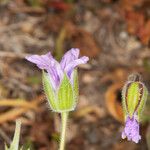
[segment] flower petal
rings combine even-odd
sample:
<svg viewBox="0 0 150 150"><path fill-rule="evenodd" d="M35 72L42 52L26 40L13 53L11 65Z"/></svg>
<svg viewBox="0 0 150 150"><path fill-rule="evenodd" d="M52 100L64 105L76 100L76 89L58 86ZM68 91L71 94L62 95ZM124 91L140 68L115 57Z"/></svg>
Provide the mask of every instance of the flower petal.
<svg viewBox="0 0 150 150"><path fill-rule="evenodd" d="M124 139L126 136L128 140L131 141L131 140L135 142L136 143L138 143L141 138L141 136L139 134L139 124L137 120L136 119L135 115L134 114L133 118L127 117L127 118L124 130L122 133L122 138Z"/></svg>
<svg viewBox="0 0 150 150"><path fill-rule="evenodd" d="M26 57L27 60L35 64L41 69L45 69L48 73L52 79L53 84L54 83L53 85L55 85L55 88L58 87L59 84L61 79L63 78L63 72L60 65L52 56L50 52L44 55L38 56L40 55L33 55Z"/></svg>
<svg viewBox="0 0 150 150"><path fill-rule="evenodd" d="M65 72L67 73L68 77L71 77L71 75L73 71L73 69L77 66L81 64L85 64L89 59L88 57L84 56L80 58L73 61L69 64L67 64L67 66L65 68Z"/></svg>
<svg viewBox="0 0 150 150"><path fill-rule="evenodd" d="M67 65L71 62L77 59L78 59L79 55L79 49L77 48L72 48L72 49L67 52L66 52L61 61L60 64L63 70L64 70Z"/></svg>
<svg viewBox="0 0 150 150"><path fill-rule="evenodd" d="M56 88L58 87L64 75L64 74L61 68L59 63L54 59L52 60L54 61L52 61L50 66L47 70L48 74L53 77L51 78L54 80Z"/></svg>
<svg viewBox="0 0 150 150"><path fill-rule="evenodd" d="M52 62L50 61L52 57L52 56L50 52L44 55L39 56L41 55L33 55L25 57L27 60L35 64L41 69L48 69L49 68L49 64Z"/></svg>

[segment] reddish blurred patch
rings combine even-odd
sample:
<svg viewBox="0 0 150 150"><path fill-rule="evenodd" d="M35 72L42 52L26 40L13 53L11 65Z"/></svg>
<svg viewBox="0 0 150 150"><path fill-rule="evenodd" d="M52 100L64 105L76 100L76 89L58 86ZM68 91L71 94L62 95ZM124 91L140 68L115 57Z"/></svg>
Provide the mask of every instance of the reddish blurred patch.
<svg viewBox="0 0 150 150"><path fill-rule="evenodd" d="M137 36L144 45L148 45L150 41L150 20L146 13L145 4L149 5L148 4L150 3L146 3L149 1L143 0L136 0L132 1L128 0L124 0L120 2L121 9L121 13L122 13L125 19L127 26L127 31L131 34Z"/></svg>
<svg viewBox="0 0 150 150"><path fill-rule="evenodd" d="M53 2L48 2L47 6L54 9L58 11L67 11L71 9L72 7L72 5L64 2L62 1L51 1Z"/></svg>

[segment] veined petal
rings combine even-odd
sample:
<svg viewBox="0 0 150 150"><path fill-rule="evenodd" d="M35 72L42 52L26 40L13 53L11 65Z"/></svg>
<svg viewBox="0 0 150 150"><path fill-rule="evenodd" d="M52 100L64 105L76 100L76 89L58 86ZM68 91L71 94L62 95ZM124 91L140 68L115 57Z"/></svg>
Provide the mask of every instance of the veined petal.
<svg viewBox="0 0 150 150"><path fill-rule="evenodd" d="M54 81L56 89L58 87L64 75L64 74L61 68L59 63L54 59L53 58L53 63L52 61L51 65L47 70L48 74L51 76Z"/></svg>
<svg viewBox="0 0 150 150"><path fill-rule="evenodd" d="M136 143L138 143L141 138L140 134L139 133L139 124L137 120L136 119L135 115L134 114L133 118L127 117L127 118L124 130L122 133L122 137L123 139L127 137L127 138L130 142L131 140L135 142Z"/></svg>
<svg viewBox="0 0 150 150"><path fill-rule="evenodd" d="M26 59L31 62L35 64L41 69L45 69L47 71L51 78L55 88L59 85L60 82L63 77L63 72L60 65L52 56L50 52L44 55L38 56L40 55L35 55L27 56Z"/></svg>
<svg viewBox="0 0 150 150"><path fill-rule="evenodd" d="M41 69L46 69L47 70L48 69L51 62L50 59L51 61L52 56L50 52L44 55L39 56L41 55L33 55L25 57L27 60L35 64Z"/></svg>
<svg viewBox="0 0 150 150"><path fill-rule="evenodd" d="M68 64L77 59L78 59L79 55L79 49L77 48L72 48L72 49L67 52L66 52L61 61L60 64L63 70L65 69Z"/></svg>
<svg viewBox="0 0 150 150"><path fill-rule="evenodd" d="M71 75L73 71L73 69L77 66L81 64L83 64L88 63L86 62L90 59L88 57L84 56L80 58L75 60L66 66L65 71L67 73L68 77L71 77Z"/></svg>

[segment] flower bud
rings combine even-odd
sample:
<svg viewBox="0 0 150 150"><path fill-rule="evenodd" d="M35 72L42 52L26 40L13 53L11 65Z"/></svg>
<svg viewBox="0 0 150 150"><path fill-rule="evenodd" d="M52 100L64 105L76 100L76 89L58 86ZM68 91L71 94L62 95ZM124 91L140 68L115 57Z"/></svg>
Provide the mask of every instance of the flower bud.
<svg viewBox="0 0 150 150"><path fill-rule="evenodd" d="M146 86L140 81L140 77L137 73L136 75L130 75L129 78L130 81L126 81L128 82L124 85L122 92L123 106L123 107L125 115L125 119L129 114L129 116L131 119L136 112L138 118L136 119L140 119L140 116L144 107L147 97L148 92Z"/></svg>
<svg viewBox="0 0 150 150"><path fill-rule="evenodd" d="M138 143L141 138L140 134L139 133L139 123L141 116L147 97L148 93L147 89L144 84L140 81L140 77L138 74L134 74L134 75L129 76L127 83L124 86L122 92L122 101L124 113L125 119L125 127L122 133L122 137L123 139L127 137L127 138L130 142L131 140L135 142L136 143Z"/></svg>

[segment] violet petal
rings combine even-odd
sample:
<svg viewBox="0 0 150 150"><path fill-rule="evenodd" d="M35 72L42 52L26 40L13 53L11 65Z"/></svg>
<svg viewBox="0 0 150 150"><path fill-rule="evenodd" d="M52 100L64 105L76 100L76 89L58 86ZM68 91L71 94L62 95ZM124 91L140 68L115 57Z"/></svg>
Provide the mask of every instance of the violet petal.
<svg viewBox="0 0 150 150"><path fill-rule="evenodd" d="M141 138L140 134L139 133L139 124L134 115L133 118L127 117L125 127L123 132L122 133L122 137L123 139L127 137L127 138L130 142L131 140L135 142L136 143L138 143Z"/></svg>
<svg viewBox="0 0 150 150"><path fill-rule="evenodd" d="M65 72L67 73L68 77L71 77L71 75L75 67L81 64L85 64L89 59L88 57L84 56L80 58L73 61L65 67Z"/></svg>
<svg viewBox="0 0 150 150"><path fill-rule="evenodd" d="M58 86L60 82L63 77L63 72L60 65L52 56L50 52L44 55L38 56L40 55L35 55L27 56L26 59L31 62L35 64L41 69L45 69L51 77L52 80L51 80L53 83L54 88L56 89Z"/></svg>
<svg viewBox="0 0 150 150"><path fill-rule="evenodd" d="M44 55L38 56L40 55L33 55L25 57L27 60L35 64L41 69L48 69L49 67L50 62L51 64L50 60L52 57L51 53L50 52Z"/></svg>
<svg viewBox="0 0 150 150"><path fill-rule="evenodd" d="M79 55L79 49L77 48L72 48L72 49L66 52L63 57L60 63L61 66L63 70L64 70L67 65L73 61L77 59L78 59Z"/></svg>

